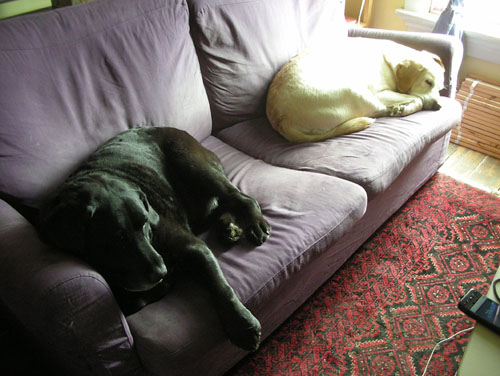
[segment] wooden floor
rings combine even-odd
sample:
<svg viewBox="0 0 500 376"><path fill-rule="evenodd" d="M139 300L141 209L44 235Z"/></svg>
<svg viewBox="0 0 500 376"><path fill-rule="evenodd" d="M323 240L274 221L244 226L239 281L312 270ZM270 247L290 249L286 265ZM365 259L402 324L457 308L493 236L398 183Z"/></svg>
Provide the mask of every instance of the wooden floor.
<svg viewBox="0 0 500 376"><path fill-rule="evenodd" d="M500 160L460 146L450 143L448 150L447 157L445 162L439 171L458 180L496 195L500 197Z"/></svg>

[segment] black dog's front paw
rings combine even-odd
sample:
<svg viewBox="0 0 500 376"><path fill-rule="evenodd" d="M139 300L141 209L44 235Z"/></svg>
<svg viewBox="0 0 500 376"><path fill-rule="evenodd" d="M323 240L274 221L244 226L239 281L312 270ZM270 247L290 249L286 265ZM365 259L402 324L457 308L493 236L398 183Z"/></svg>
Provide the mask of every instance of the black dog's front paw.
<svg viewBox="0 0 500 376"><path fill-rule="evenodd" d="M230 244L235 243L240 240L240 239L243 234L243 230L236 224L236 220L231 213L226 212L222 214L219 218L217 226L217 234L220 240L224 243Z"/></svg>
<svg viewBox="0 0 500 376"><path fill-rule="evenodd" d="M219 228L218 232L220 238L224 241L232 243L239 240L243 233L248 240L258 246L262 244L269 238L271 231L271 227L263 216L259 205L256 200L236 190L225 202L223 214L219 218Z"/></svg>
<svg viewBox="0 0 500 376"><path fill-rule="evenodd" d="M232 343L241 348L248 351L253 351L257 350L260 344L261 334L261 327L260 323L252 314L248 309L241 304L241 307L232 315L224 315L226 316L223 320L224 327L229 338Z"/></svg>
<svg viewBox="0 0 500 376"><path fill-rule="evenodd" d="M255 218L254 222L246 229L246 234L247 238L255 244L260 245L264 243L269 237L271 233L271 227L268 223L263 217Z"/></svg>
<svg viewBox="0 0 500 376"><path fill-rule="evenodd" d="M271 231L271 227L261 214L255 215L248 214L248 217L240 222L243 222L243 226L238 225L235 216L227 211L220 216L216 227L217 235L220 241L226 244L232 244L238 242L244 234L248 240L258 246L264 243L269 238ZM240 228L244 226L244 230Z"/></svg>

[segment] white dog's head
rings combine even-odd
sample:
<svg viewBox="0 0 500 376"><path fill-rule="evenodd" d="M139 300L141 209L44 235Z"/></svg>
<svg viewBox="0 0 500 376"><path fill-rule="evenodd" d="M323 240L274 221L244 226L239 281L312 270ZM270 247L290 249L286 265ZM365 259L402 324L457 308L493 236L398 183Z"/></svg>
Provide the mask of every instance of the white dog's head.
<svg viewBox="0 0 500 376"><path fill-rule="evenodd" d="M415 57L410 60L405 60L397 65L395 71L398 91L405 94L416 96L421 98L423 102L423 109L428 110L436 110L440 108L438 103L439 97L439 92L444 86L444 66L441 60L437 55L424 51L420 51Z"/></svg>

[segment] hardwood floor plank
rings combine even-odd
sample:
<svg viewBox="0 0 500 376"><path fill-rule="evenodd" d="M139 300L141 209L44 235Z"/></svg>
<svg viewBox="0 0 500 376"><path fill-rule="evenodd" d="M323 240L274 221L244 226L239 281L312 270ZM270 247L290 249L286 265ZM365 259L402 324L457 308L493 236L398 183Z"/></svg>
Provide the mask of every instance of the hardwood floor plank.
<svg viewBox="0 0 500 376"><path fill-rule="evenodd" d="M482 163L478 166L471 175L469 178L489 188L490 192L498 192L500 188L500 160L489 156L486 156Z"/></svg>
<svg viewBox="0 0 500 376"><path fill-rule="evenodd" d="M442 169L450 175L455 176L459 176L467 179L474 170L482 161L486 157L480 153L463 147L459 147L448 159Z"/></svg>
<svg viewBox="0 0 500 376"><path fill-rule="evenodd" d="M495 194L500 196L500 159L489 156L473 150L468 149L462 146L450 143L447 153L446 159L439 171L465 183Z"/></svg>
<svg viewBox="0 0 500 376"><path fill-rule="evenodd" d="M450 143L447 150L447 154L446 159L448 159L459 147L459 146L453 143Z"/></svg>

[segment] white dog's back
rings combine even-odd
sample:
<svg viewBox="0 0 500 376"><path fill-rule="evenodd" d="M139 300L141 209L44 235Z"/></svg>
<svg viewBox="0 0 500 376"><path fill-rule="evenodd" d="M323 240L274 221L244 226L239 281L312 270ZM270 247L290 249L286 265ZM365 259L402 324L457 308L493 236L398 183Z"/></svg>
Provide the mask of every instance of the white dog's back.
<svg viewBox="0 0 500 376"><path fill-rule="evenodd" d="M367 40L363 38L346 38L342 46L336 45L334 52L330 49L309 51L305 51L288 62L275 77L268 91L267 106L267 114L272 126L290 141L299 142L319 140L364 129L374 121L373 117L378 117L387 114L387 106L379 101L375 95L382 92L396 92L398 84L395 72L396 67L404 58L416 60L421 52L386 40Z"/></svg>

